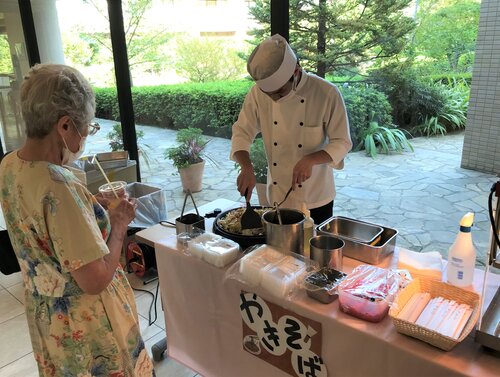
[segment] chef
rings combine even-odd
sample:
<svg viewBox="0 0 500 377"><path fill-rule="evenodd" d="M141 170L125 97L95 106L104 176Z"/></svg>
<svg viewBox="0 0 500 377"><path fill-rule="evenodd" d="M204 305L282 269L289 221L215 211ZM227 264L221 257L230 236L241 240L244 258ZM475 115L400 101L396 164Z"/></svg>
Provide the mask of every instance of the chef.
<svg viewBox="0 0 500 377"><path fill-rule="evenodd" d="M249 200L256 181L252 163L249 156L250 146L257 134L261 133L264 142L268 164L267 187L267 196L269 203L281 202L291 186L293 190L281 207L300 209L305 204L317 225L332 216L335 191L333 168L342 169L344 165L344 158L352 146L347 115L342 96L335 85L313 74L308 73L302 69L296 56L287 42L282 36L276 34L260 43L253 51L248 60L247 70L256 83L247 95L237 120L232 127L231 158L240 165L241 171L237 179L238 192Z"/></svg>

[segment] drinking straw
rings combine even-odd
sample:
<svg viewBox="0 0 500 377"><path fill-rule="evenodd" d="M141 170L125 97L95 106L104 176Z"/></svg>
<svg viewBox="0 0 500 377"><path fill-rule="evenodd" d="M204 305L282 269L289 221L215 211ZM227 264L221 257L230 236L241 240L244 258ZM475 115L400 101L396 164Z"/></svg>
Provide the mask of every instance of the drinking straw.
<svg viewBox="0 0 500 377"><path fill-rule="evenodd" d="M95 162L108 184L116 198L117 199L119 199L118 195L115 190L106 174L105 173L96 156L97 155L94 155L92 160L93 164Z"/></svg>

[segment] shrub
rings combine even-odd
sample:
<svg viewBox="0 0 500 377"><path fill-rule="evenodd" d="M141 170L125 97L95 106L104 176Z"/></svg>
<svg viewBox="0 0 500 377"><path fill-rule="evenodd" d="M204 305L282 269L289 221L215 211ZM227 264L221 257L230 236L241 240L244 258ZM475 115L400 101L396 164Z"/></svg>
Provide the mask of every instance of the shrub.
<svg viewBox="0 0 500 377"><path fill-rule="evenodd" d="M425 119L441 112L445 104L445 94L438 88L425 81L418 78L413 71L405 67L397 66L392 65L372 72L371 75L377 84L378 88L387 94L389 101L392 106L394 123L404 128L411 129L423 123Z"/></svg>
<svg viewBox="0 0 500 377"><path fill-rule="evenodd" d="M415 127L415 132L428 136L440 134L443 135L452 130L462 129L465 128L467 116L467 112L469 97L469 86L463 83L452 86L446 86L438 83L433 85L437 91L440 91L444 99L444 104L437 113L427 116L424 120L422 124Z"/></svg>
<svg viewBox="0 0 500 377"><path fill-rule="evenodd" d="M231 127L238 117L245 97L253 83L248 80L239 80L200 84L186 84L139 87L132 88L135 117L136 122L140 124L156 125L171 129L180 129L188 127L200 128L205 135L231 138ZM371 113L374 112L374 118L382 125L392 125L391 107L385 94L370 86L363 84L350 85L340 86L346 105L354 144L356 145L361 131L369 126ZM107 88L101 89L95 89L97 106L96 117L118 120L119 114L116 94L116 90Z"/></svg>
<svg viewBox="0 0 500 377"><path fill-rule="evenodd" d="M352 141L355 148L363 139L362 132L369 127L370 121L375 120L382 125L392 125L391 107L385 94L368 85L362 84L341 87L341 91L343 95L347 110L349 121Z"/></svg>
<svg viewBox="0 0 500 377"><path fill-rule="evenodd" d="M357 150L364 148L367 154L374 158L379 151L388 154L393 151L401 153L405 150L413 151L413 147L406 137L405 131L394 127L395 126L386 127L379 125L377 121L371 121L368 128L364 129L361 134L363 142L359 144Z"/></svg>

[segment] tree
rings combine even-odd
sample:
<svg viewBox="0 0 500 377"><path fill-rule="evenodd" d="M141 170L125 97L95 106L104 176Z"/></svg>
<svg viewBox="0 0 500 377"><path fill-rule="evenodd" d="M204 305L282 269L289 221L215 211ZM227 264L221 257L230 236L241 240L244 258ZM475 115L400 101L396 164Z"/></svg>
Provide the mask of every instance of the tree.
<svg viewBox="0 0 500 377"><path fill-rule="evenodd" d="M368 64L376 60L393 56L399 53L404 47L407 42L407 36L415 27L414 21L402 13L407 8L411 0L290 0L290 43L297 52L301 65L323 77L328 73L356 67L363 64ZM250 13L262 27L252 31L252 35L259 41L270 35L270 5L268 0L257 0L254 5L250 7Z"/></svg>
<svg viewBox="0 0 500 377"><path fill-rule="evenodd" d="M0 73L13 73L13 69L11 55L7 37L6 35L0 35Z"/></svg>
<svg viewBox="0 0 500 377"><path fill-rule="evenodd" d="M432 58L438 61L447 61L450 71L458 71L459 63L462 56L474 52L480 11L480 4L474 0L457 0L450 1L443 7L439 8L432 13L426 15L422 14L422 19L415 36L415 53Z"/></svg>
<svg viewBox="0 0 500 377"><path fill-rule="evenodd" d="M170 33L163 29L158 29L151 25L143 25L147 13L151 8L153 0L128 0L123 2L124 23L128 57L131 71L135 69L153 72L158 72L165 67L170 60L163 48L172 37ZM112 50L111 41L108 33L100 31L98 32L92 32L80 33L80 38L88 44L88 49L92 50L92 56L100 55L105 57L104 59L112 62ZM103 18L107 20L109 25L109 19L106 6L107 2L96 0L83 0L87 3L93 6ZM107 51L101 55L100 49Z"/></svg>
<svg viewBox="0 0 500 377"><path fill-rule="evenodd" d="M238 55L236 50L230 47L230 42L225 40L219 40L205 38L201 39L182 39L178 42L177 53L177 59L175 65L176 72L182 76L193 82L204 82L226 80L241 78L245 71L244 61Z"/></svg>

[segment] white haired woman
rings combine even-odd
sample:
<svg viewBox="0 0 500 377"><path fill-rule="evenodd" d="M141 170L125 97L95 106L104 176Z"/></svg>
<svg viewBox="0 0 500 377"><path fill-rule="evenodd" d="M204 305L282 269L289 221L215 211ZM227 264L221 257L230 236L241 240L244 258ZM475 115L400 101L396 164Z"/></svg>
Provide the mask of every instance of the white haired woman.
<svg viewBox="0 0 500 377"><path fill-rule="evenodd" d="M41 376L154 376L153 364L146 352L140 333L134 295L119 262L122 244L129 223L135 216L135 204L124 197L116 208L106 211L80 181L63 166L78 157L83 150L86 137L98 131L98 126L90 123L95 113L95 97L88 81L76 70L65 65L41 64L32 68L21 86L21 108L26 127L27 140L21 148L6 156L0 166L0 198L10 238L19 261L24 282L26 312L34 354Z"/></svg>

